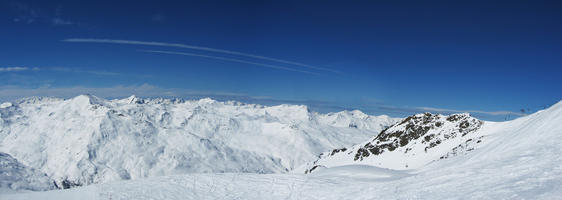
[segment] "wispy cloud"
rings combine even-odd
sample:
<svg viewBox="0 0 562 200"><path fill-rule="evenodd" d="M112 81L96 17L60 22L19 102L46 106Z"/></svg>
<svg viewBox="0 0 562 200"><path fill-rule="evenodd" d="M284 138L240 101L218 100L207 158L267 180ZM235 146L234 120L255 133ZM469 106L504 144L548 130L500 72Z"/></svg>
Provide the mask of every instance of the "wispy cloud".
<svg viewBox="0 0 562 200"><path fill-rule="evenodd" d="M39 11L35 8L31 7L26 4L20 2L12 1L14 2L10 2L9 6L14 13L15 11L15 16L13 19L14 22L21 22L25 23L30 24L36 21L41 17Z"/></svg>
<svg viewBox="0 0 562 200"><path fill-rule="evenodd" d="M36 67L32 68L26 67L0 67L0 72L10 72L25 71L32 70L37 71L40 69Z"/></svg>
<svg viewBox="0 0 562 200"><path fill-rule="evenodd" d="M115 76L122 75L119 73L102 70L86 70L78 68L60 67L41 67L43 68L35 67L25 67L18 66L14 67L0 67L0 72L10 72L31 71L55 71L59 72L78 73L84 73L103 76Z"/></svg>
<svg viewBox="0 0 562 200"><path fill-rule="evenodd" d="M62 72L79 73L86 73L95 75L112 76L117 76L122 74L119 73L101 70L85 70L78 68L60 67L51 67L45 69L49 70Z"/></svg>
<svg viewBox="0 0 562 200"><path fill-rule="evenodd" d="M447 109L441 108L423 107L418 107L416 108L422 111L434 112L445 113L476 113L490 115L510 115L523 116L526 114L522 113L509 111L490 111L470 110L463 110Z"/></svg>
<svg viewBox="0 0 562 200"><path fill-rule="evenodd" d="M77 23L64 18L62 14L63 9L60 5L53 11L55 12L50 11L46 11L43 9L27 4L17 1L13 1L8 5L15 14L12 21L19 23L24 23L28 24L37 23L47 23L55 26L66 25L80 25L80 23Z"/></svg>
<svg viewBox="0 0 562 200"><path fill-rule="evenodd" d="M71 25L76 23L66 20L65 20L61 18L55 17L57 18L53 18L52 20L52 24L55 25Z"/></svg>
<svg viewBox="0 0 562 200"><path fill-rule="evenodd" d="M71 25L76 24L76 23L62 18L63 7L60 5L55 9L55 13L53 18L52 16L51 23L54 25Z"/></svg>
<svg viewBox="0 0 562 200"><path fill-rule="evenodd" d="M142 52L155 53L167 54L180 55L198 57L208 58L211 59L227 61L248 64L265 67L274 69L278 69L282 70L291 71L310 74L319 75L318 73L295 69L282 66L272 65L242 60L223 57L212 56L208 55L179 52L169 51L147 50L138 50Z"/></svg>
<svg viewBox="0 0 562 200"><path fill-rule="evenodd" d="M120 73L105 71L88 70L84 72L92 74L96 75L109 76L116 76L121 75Z"/></svg>
<svg viewBox="0 0 562 200"><path fill-rule="evenodd" d="M73 38L62 40L65 42L71 42L94 43L101 43L122 44L135 45L158 46L170 47L183 48L204 51L227 54L252 58L270 61L298 66L299 66L311 69L324 71L336 73L341 73L335 70L321 67L314 66L297 62L280 59L263 56L252 54L240 52L214 48L198 46L183 44L175 43L153 42L126 40L102 39L75 38Z"/></svg>

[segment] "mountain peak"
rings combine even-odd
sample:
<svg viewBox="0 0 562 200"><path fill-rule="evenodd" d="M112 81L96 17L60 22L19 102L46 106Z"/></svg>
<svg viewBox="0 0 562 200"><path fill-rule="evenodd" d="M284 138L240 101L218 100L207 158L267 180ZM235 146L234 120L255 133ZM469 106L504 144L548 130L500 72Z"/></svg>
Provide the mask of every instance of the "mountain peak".
<svg viewBox="0 0 562 200"><path fill-rule="evenodd" d="M217 102L216 100L206 97L207 98L203 98L198 101L199 103L206 104L213 104Z"/></svg>
<svg viewBox="0 0 562 200"><path fill-rule="evenodd" d="M351 110L351 115L358 118L364 118L368 117L368 115L359 110L353 110L352 112Z"/></svg>
<svg viewBox="0 0 562 200"><path fill-rule="evenodd" d="M129 104L137 104L145 102L143 101L144 100L140 98L133 94L134 95L129 96L131 97L126 98L126 102Z"/></svg>
<svg viewBox="0 0 562 200"><path fill-rule="evenodd" d="M90 94L81 94L83 95L79 95L71 99L70 100L70 101L75 102L79 104L90 105L103 105L105 100Z"/></svg>

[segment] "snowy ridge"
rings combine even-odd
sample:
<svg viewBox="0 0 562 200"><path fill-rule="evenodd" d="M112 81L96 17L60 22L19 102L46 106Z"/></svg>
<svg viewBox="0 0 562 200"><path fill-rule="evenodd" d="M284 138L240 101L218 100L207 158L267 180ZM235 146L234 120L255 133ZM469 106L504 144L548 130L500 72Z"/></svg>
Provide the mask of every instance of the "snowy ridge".
<svg viewBox="0 0 562 200"><path fill-rule="evenodd" d="M369 141L347 148L335 149L320 155L319 159L307 165L304 172L309 173L320 167L330 167L355 164L363 164L392 169L415 169L423 166L433 161L449 157L467 151L471 151L481 140L485 136L476 131L485 123L472 117L467 113L445 116L437 114L424 113L410 116L380 132L379 134Z"/></svg>
<svg viewBox="0 0 562 200"><path fill-rule="evenodd" d="M387 116L369 116L358 111L321 114L309 111L306 106L294 105L265 106L235 102L219 102L208 98L194 101L186 101L175 99L145 99L134 96L125 99L107 100L90 95L81 95L71 99L43 98L28 98L10 103L4 103L0 108L0 151L9 154L23 164L46 174L55 181L57 187L62 188L119 180L134 179L157 176L189 173L230 172L275 173L287 172L313 159L317 155L326 150L350 145L365 140L398 120Z"/></svg>

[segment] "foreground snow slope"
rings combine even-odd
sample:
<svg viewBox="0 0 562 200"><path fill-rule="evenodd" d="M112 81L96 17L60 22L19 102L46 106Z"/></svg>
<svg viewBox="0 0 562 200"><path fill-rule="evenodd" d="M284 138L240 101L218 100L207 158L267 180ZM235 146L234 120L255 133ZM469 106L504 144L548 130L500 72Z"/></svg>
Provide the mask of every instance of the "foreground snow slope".
<svg viewBox="0 0 562 200"><path fill-rule="evenodd" d="M163 175L191 173L232 172L273 173L286 172L315 158L319 153L334 148L338 148L362 141L376 134L386 126L393 124L397 119L381 116L370 116L357 111L322 114L309 111L306 106L294 105L264 106L234 102L219 102L209 99L203 99L196 101L185 101L169 99L143 99L133 96L125 99L107 100L88 95L82 95L71 99L43 98L30 98L11 103L5 103L0 106L0 151L10 155L25 165L47 175L55 181L56 187L63 188L125 179L133 179Z"/></svg>
<svg viewBox="0 0 562 200"><path fill-rule="evenodd" d="M562 199L562 126L562 101L546 110L508 122L494 123L486 123L478 131L487 136L481 146L467 153L434 162L416 170L393 170L361 165L343 166L318 170L311 174L194 174L176 176L169 176L138 180L113 182L66 190L13 194L3 194L0 199L151 199Z"/></svg>

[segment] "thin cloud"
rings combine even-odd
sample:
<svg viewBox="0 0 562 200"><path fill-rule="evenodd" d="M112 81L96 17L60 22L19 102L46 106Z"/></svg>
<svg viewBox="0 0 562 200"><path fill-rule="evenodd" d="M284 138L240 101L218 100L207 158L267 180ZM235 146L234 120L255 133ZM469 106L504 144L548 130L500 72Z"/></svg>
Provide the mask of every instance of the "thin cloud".
<svg viewBox="0 0 562 200"><path fill-rule="evenodd" d="M55 25L73 25L78 23L76 23L62 18L63 7L60 5L55 9L55 12L54 16L51 21L52 24Z"/></svg>
<svg viewBox="0 0 562 200"><path fill-rule="evenodd" d="M476 113L490 115L512 115L523 116L526 114L516 112L508 111L489 111L469 110L465 110L445 109L441 108L423 107L419 107L417 108L423 111L437 112L454 113Z"/></svg>
<svg viewBox="0 0 562 200"><path fill-rule="evenodd" d="M9 5L11 9L16 15L13 19L14 22L21 22L25 23L30 24L36 21L37 21L37 19L41 18L40 13L38 10L26 4L19 2L14 1L9 3Z"/></svg>
<svg viewBox="0 0 562 200"><path fill-rule="evenodd" d="M46 68L49 70L61 72L78 73L86 73L95 75L108 76L115 76L122 75L119 73L111 72L107 71L93 70L84 70L77 68L59 67L52 67L50 68Z"/></svg>
<svg viewBox="0 0 562 200"><path fill-rule="evenodd" d="M17 23L22 23L31 24L36 22L39 23L47 23L51 24L55 26L66 25L78 25L77 23L73 22L62 17L62 8L63 7L59 6L55 9L53 14L47 10L42 9L31 5L20 2L15 2L15 1L10 4L11 11L15 13L15 18L14 16L13 21Z"/></svg>
<svg viewBox="0 0 562 200"><path fill-rule="evenodd" d="M122 74L113 72L105 71L99 71L89 70L84 72L96 75L109 76L117 76Z"/></svg>
<svg viewBox="0 0 562 200"><path fill-rule="evenodd" d="M207 58L211 59L227 61L248 64L265 67L274 69L278 69L282 70L291 71L310 74L319 75L318 73L310 72L281 66L265 64L242 60L229 58L213 56L200 54L187 53L183 52L166 51L150 50L138 50L142 52L154 53L167 54L180 55L198 57Z"/></svg>
<svg viewBox="0 0 562 200"><path fill-rule="evenodd" d="M525 116L525 114L516 112L508 111L492 111L470 110L446 109L441 108L425 107L418 107L396 106L385 104L381 102L374 103L369 103L353 104L346 106L342 106L348 109L358 109L366 113L380 115L382 114L391 116L392 117L403 117L426 112L436 113L448 115L458 113L469 113L474 116L482 120L497 121L503 121L507 120L506 116L510 116L509 120L510 119L514 119L510 117L516 117ZM341 103L337 104L338 105L342 105Z"/></svg>
<svg viewBox="0 0 562 200"><path fill-rule="evenodd" d="M57 18L53 18L52 20L52 24L55 25L72 25L76 23L66 20L65 20L61 18L55 17Z"/></svg>
<svg viewBox="0 0 562 200"><path fill-rule="evenodd" d="M270 61L299 66L311 69L331 72L336 73L341 73L338 71L326 68L314 66L297 62L268 57L252 54L234 51L197 46L184 44L174 43L152 42L141 41L125 40L101 39L72 38L63 40L65 42L70 42L93 43L101 43L122 44L137 45L158 46L173 47L190 49L220 53L241 56Z"/></svg>
<svg viewBox="0 0 562 200"><path fill-rule="evenodd" d="M36 71L40 69L35 67L34 68L24 67L3 67L5 68L0 67L0 72L10 72L23 71L32 70Z"/></svg>

